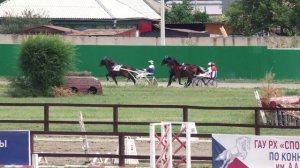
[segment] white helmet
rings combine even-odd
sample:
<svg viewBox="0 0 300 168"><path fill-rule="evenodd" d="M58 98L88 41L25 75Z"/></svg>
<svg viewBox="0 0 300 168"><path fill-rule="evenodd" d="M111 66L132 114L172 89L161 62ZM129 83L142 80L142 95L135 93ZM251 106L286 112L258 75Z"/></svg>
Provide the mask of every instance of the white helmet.
<svg viewBox="0 0 300 168"><path fill-rule="evenodd" d="M153 60L149 60L148 63L150 64L154 64L154 61Z"/></svg>
<svg viewBox="0 0 300 168"><path fill-rule="evenodd" d="M208 66L211 66L212 63L210 62L209 61Z"/></svg>

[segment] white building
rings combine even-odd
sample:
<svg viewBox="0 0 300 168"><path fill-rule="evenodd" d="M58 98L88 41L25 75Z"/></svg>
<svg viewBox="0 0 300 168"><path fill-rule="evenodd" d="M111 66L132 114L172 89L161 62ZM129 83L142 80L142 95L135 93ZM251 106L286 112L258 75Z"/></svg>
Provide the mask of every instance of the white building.
<svg viewBox="0 0 300 168"><path fill-rule="evenodd" d="M9 16L23 16L24 11L30 11L34 14L39 14L49 19L53 25L67 27L79 30L83 30L89 28L136 28L137 32L144 32L151 31L153 22L157 23L160 19L160 15L150 6L146 0L7 0L0 4L0 19Z"/></svg>
<svg viewBox="0 0 300 168"><path fill-rule="evenodd" d="M7 12L15 16L21 16L24 10L29 10L35 13L44 13L51 19L103 19L127 19L138 18L151 19L155 20L160 18L159 14L154 10L143 0L7 0L0 4L0 17L5 17Z"/></svg>

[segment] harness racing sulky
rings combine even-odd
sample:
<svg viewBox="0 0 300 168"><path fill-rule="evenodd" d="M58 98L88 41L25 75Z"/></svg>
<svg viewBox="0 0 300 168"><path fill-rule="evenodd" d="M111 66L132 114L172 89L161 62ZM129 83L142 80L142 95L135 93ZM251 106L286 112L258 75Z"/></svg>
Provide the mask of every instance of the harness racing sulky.
<svg viewBox="0 0 300 168"><path fill-rule="evenodd" d="M168 85L166 86L170 86L173 80L177 78L180 85L184 85L181 82L181 78L186 77L188 78L187 82L185 83L185 87L189 87L192 82L193 77L196 75L202 74L205 73L204 69L196 65L192 64L181 64L171 56L165 56L163 60L161 61L161 65L167 65L169 68L169 78Z"/></svg>
<svg viewBox="0 0 300 168"><path fill-rule="evenodd" d="M140 70L128 65L120 65L116 64L113 60L107 57L104 57L100 62L100 66L105 66L108 72L106 75L107 80L109 80L109 76L113 79L116 85L118 85L118 83L116 77L118 76L122 76L128 79L127 81L130 80L134 83L134 85L156 86L159 84L158 83L153 73L148 73L148 72L144 70Z"/></svg>
<svg viewBox="0 0 300 168"><path fill-rule="evenodd" d="M217 80L216 82L217 74L217 69L214 63L209 62L208 64L208 68L206 72L201 74L195 75L192 81L192 86L195 87L217 87ZM201 68L203 69L202 66Z"/></svg>

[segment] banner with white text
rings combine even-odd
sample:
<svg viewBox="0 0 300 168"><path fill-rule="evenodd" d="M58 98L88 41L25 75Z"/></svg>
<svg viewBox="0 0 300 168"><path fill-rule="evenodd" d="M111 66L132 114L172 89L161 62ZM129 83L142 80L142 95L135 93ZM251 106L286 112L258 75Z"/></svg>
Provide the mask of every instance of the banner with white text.
<svg viewBox="0 0 300 168"><path fill-rule="evenodd" d="M217 134L216 134L212 134L212 156L213 168L255 168L259 167L266 168L300 168L300 137L292 136L294 137L286 136L266 136L244 135Z"/></svg>
<svg viewBox="0 0 300 168"><path fill-rule="evenodd" d="M31 165L31 160L30 141L30 132L28 131L0 131L0 165Z"/></svg>

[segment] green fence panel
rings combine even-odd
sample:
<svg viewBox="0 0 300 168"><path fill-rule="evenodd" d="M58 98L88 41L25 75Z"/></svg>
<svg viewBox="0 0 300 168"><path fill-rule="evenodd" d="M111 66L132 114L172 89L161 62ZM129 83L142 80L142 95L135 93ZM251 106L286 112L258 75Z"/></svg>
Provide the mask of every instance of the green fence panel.
<svg viewBox="0 0 300 168"><path fill-rule="evenodd" d="M300 49L272 49L268 50L268 57L267 59L268 61L266 65L268 70L269 71L275 74L275 79L281 80L292 79L299 80L300 78L300 65L299 67L300 59Z"/></svg>
<svg viewBox="0 0 300 168"><path fill-rule="evenodd" d="M17 63L18 56L19 50L19 45L15 44L14 45L8 44L0 44L0 60L1 58L0 65L0 76L14 76L18 74L19 73Z"/></svg>
<svg viewBox="0 0 300 168"><path fill-rule="evenodd" d="M225 79L232 78L236 79L237 78L256 79L264 76L266 70L264 65L266 61L267 47L216 47L194 46L78 46L78 54L79 52L81 61L78 65L79 69L89 68L85 70L92 71L95 76L104 76L107 70L103 67L99 67L100 59L106 56L111 58L119 64L124 64L131 65L139 69L147 68L147 60L154 60L156 68L156 76L159 78L168 78L168 68L165 66L161 66L160 63L165 56L173 56L178 62L196 64L205 68L207 68L207 63L211 61L216 63L219 70L219 77Z"/></svg>
<svg viewBox="0 0 300 168"><path fill-rule="evenodd" d="M77 71L90 71L95 77L104 77L107 72L106 68L99 66L100 60L105 56L109 57L119 64L122 65L130 65L139 69L145 69L148 65L147 60L154 60L156 69L156 78L168 78L168 66L161 66L160 63L165 56L173 56L178 62L196 64L205 68L207 68L207 63L211 61L216 63L218 70L218 77L224 79L263 79L266 73L272 71L275 75L275 79L281 80L282 79L300 79L300 68L297 64L300 60L300 50L296 49L269 49L265 46L180 46L110 46L88 45L76 45L77 63ZM0 65L0 76L14 76L20 73L17 67L17 61L19 49L19 45L0 44L0 56L1 60Z"/></svg>

